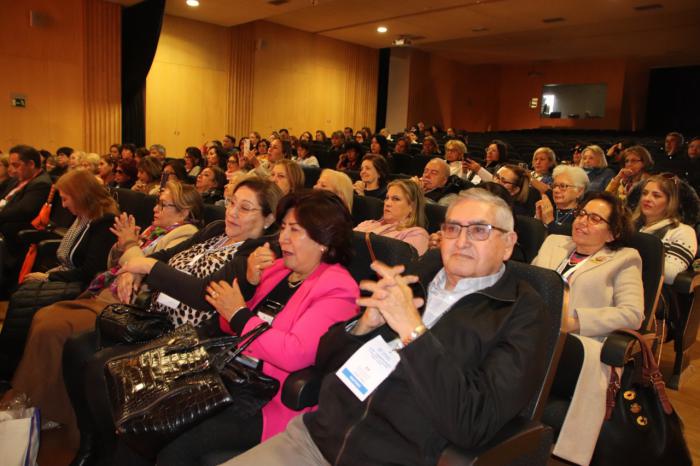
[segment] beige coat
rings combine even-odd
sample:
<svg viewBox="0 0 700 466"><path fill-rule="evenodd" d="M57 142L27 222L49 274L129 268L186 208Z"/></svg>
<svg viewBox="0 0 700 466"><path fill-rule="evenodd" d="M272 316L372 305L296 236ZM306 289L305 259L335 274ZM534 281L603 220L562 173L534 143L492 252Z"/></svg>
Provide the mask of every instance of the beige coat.
<svg viewBox="0 0 700 466"><path fill-rule="evenodd" d="M604 247L576 269L568 278L570 289L568 310L571 315L577 315L580 323L579 337L584 349L584 360L572 400L554 450L555 455L577 464L589 465L605 414L605 396L611 368L599 361L602 342L609 333L621 328L639 329L644 316L643 286L641 276L642 265L640 256L635 249L623 248L614 251ZM556 271L575 249L571 236L551 235L544 242L533 264Z"/></svg>

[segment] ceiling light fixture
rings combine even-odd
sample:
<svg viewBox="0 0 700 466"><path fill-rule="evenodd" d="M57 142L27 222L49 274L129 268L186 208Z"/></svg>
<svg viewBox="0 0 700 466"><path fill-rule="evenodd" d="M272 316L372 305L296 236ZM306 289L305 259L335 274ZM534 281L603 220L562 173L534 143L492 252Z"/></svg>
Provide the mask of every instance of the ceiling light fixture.
<svg viewBox="0 0 700 466"><path fill-rule="evenodd" d="M186 4L190 7L198 7L200 3L199 0L186 0Z"/></svg>
<svg viewBox="0 0 700 466"><path fill-rule="evenodd" d="M385 26L380 26L376 29L378 33L384 33L388 32L388 28Z"/></svg>

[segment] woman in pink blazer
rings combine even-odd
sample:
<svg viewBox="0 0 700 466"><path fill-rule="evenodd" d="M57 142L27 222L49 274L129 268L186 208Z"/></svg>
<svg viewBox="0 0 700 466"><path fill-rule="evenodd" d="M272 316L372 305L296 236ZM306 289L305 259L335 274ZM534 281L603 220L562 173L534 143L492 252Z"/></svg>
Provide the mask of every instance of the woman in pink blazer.
<svg viewBox="0 0 700 466"><path fill-rule="evenodd" d="M335 195L323 189L290 194L281 200L276 213L280 227L279 244L282 256L278 258L267 243L250 255L246 275L247 283L212 282L207 290L207 300L219 311L221 331L232 334L244 334L265 321L272 326L251 344L243 354L262 365L263 373L280 381L280 391L258 412L243 416L235 407L229 408L195 427L164 448L158 456L157 464L178 465L202 464L205 457L220 452L243 451L282 431L290 420L299 413L284 406L281 400L281 388L290 373L314 364L319 339L333 323L349 319L358 311L355 301L359 296L359 287L344 266L351 258L352 219L346 205Z"/></svg>

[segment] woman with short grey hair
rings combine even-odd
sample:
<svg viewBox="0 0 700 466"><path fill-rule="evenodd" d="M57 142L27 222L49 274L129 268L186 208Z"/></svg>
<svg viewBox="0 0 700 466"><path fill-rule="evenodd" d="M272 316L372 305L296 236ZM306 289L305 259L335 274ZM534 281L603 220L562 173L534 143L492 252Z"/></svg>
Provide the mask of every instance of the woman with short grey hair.
<svg viewBox="0 0 700 466"><path fill-rule="evenodd" d="M550 233L568 235L571 231L571 227L574 217L574 211L586 191L589 180L583 168L566 165L558 165L553 172L553 178L552 189L546 192L536 204L536 217L544 223Z"/></svg>

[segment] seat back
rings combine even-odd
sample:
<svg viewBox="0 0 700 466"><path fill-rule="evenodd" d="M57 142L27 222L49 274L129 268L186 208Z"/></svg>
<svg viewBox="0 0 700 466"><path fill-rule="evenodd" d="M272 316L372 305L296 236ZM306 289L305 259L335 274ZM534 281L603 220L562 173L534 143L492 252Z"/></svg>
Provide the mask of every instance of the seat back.
<svg viewBox="0 0 700 466"><path fill-rule="evenodd" d="M547 233L547 231L543 223L535 218L521 215L516 216L515 228L518 238L517 242L524 257L524 261L529 263L534 259L543 243Z"/></svg>
<svg viewBox="0 0 700 466"><path fill-rule="evenodd" d="M123 188L115 188L111 190L113 198L117 201L120 210L134 216L137 225L144 229L151 225L153 218L153 209L158 200L157 196L150 196L143 193Z"/></svg>
<svg viewBox="0 0 700 466"><path fill-rule="evenodd" d="M430 234L434 233L440 230L440 225L444 222L447 209L447 207L436 203L428 202L425 206L425 212L427 220L427 224L426 229Z"/></svg>
<svg viewBox="0 0 700 466"><path fill-rule="evenodd" d="M223 220L225 217L225 207L211 204L203 204L203 219L204 225L208 225L212 222L219 220Z"/></svg>
<svg viewBox="0 0 700 466"><path fill-rule="evenodd" d="M301 167L304 174L304 188L313 188L317 182L320 176L322 168L303 166Z"/></svg>
<svg viewBox="0 0 700 466"><path fill-rule="evenodd" d="M664 253L664 249L663 244L660 239L655 236L645 233L635 232L626 245L628 247L636 249L640 255L642 260L642 278L644 290L644 310L645 318L641 329L648 331L652 330L654 323L654 318L660 297L663 283Z"/></svg>
<svg viewBox="0 0 700 466"><path fill-rule="evenodd" d="M376 259L386 264L391 266L403 264L406 265L415 260L418 256L416 249L408 243L397 239L370 233L369 237ZM353 249L355 254L348 268L349 272L358 283L363 280L376 278L375 272L370 267L372 260L368 245L365 237L365 233L359 232L353 232Z"/></svg>
<svg viewBox="0 0 700 466"><path fill-rule="evenodd" d="M359 196L354 194L352 213L352 217L356 225L366 220L379 220L383 215L384 204L382 200L369 196Z"/></svg>
<svg viewBox="0 0 700 466"><path fill-rule="evenodd" d="M555 271L528 264L521 263L509 260L508 265L510 270L517 278L526 282L542 297L550 316L550 323L546 338L546 351L545 355L546 367L546 374L533 398L521 414L533 420L539 420L542 415L554 378L563 346L565 333L561 331L562 316L567 311L568 295L567 285Z"/></svg>

